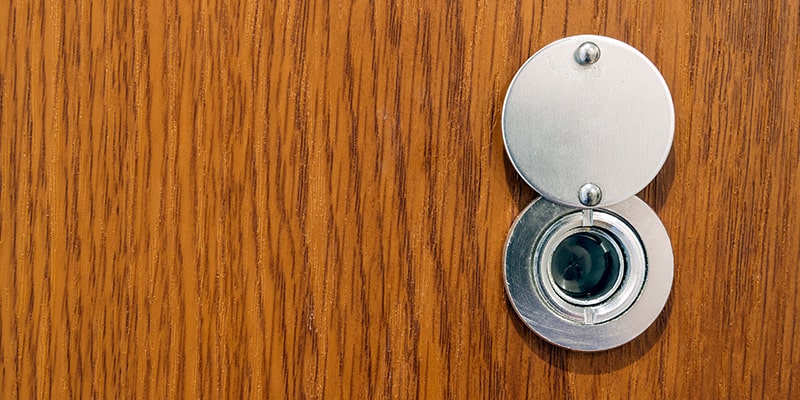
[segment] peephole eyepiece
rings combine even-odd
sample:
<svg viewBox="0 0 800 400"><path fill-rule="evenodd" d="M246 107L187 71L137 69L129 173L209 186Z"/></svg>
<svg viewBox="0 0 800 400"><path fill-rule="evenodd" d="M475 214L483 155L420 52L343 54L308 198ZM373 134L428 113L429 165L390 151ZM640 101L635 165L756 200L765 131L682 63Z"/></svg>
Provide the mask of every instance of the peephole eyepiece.
<svg viewBox="0 0 800 400"><path fill-rule="evenodd" d="M590 229L575 232L563 239L555 248L551 262L551 275L556 287L565 300L591 301L603 299L612 294L621 282L624 274L623 258L618 244L606 233L599 229Z"/></svg>

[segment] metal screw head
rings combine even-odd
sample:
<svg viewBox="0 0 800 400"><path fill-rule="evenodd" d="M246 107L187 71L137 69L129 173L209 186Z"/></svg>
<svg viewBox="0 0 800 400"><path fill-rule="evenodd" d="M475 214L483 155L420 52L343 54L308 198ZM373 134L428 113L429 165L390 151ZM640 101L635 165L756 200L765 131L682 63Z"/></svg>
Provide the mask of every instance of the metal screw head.
<svg viewBox="0 0 800 400"><path fill-rule="evenodd" d="M593 206L598 205L602 198L602 192L600 188L596 185L592 183L586 183L580 188L579 193L579 199L581 203L586 206Z"/></svg>
<svg viewBox="0 0 800 400"><path fill-rule="evenodd" d="M595 43L589 42L583 42L577 49L575 53L575 57L578 63L582 65L590 65L595 63L599 60L601 53L600 49Z"/></svg>

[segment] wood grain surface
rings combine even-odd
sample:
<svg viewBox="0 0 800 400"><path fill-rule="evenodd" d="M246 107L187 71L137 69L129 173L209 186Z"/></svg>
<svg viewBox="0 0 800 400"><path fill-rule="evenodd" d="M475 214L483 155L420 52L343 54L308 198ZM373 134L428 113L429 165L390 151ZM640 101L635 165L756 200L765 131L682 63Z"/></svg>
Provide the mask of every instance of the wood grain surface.
<svg viewBox="0 0 800 400"><path fill-rule="evenodd" d="M339 2L137 1L11 1L0 3L0 397L5 398L632 398L797 398L800 394L800 139L800 4L798 0L661 2L596 0ZM527 57L553 40L579 33L603 34L626 41L646 54L661 70L674 96L677 127L673 151L662 173L641 195L659 213L673 241L676 279L666 311L644 335L620 348L592 355L551 347L523 326L506 301L501 270L503 244L512 221L536 194L519 179L505 156L499 123L503 98L511 78Z"/></svg>

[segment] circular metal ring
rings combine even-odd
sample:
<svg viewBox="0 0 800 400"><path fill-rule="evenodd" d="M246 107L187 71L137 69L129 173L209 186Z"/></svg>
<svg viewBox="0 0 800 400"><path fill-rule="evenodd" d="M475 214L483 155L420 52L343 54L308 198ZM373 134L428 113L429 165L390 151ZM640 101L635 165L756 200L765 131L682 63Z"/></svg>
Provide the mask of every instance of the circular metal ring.
<svg viewBox="0 0 800 400"><path fill-rule="evenodd" d="M504 262L506 288L512 307L527 326L544 339L559 346L581 351L599 351L619 346L635 338L647 329L658 316L668 299L673 277L673 255L668 235L656 214L642 201L634 196L627 200L601 209L596 209L585 216L581 210L557 204L541 198L530 204L520 215L512 227L505 247ZM554 285L550 264L554 249L561 241L578 231L586 231L596 229L615 240L623 254L622 279L609 293L589 301L572 298Z"/></svg>
<svg viewBox="0 0 800 400"><path fill-rule="evenodd" d="M627 223L615 215L602 210L592 211L592 219L591 226L585 226L583 212L573 209L571 213L562 216L548 227L537 244L533 254L532 280L542 299L557 313L564 318L581 324L599 324L615 318L625 312L637 298L644 285L646 273L646 262L644 249L638 236ZM616 278L612 289L600 297L589 300L574 298L563 292L554 282L551 269L551 261L555 248L568 236L580 231L609 236L612 240L618 243L619 250L622 254L622 267Z"/></svg>

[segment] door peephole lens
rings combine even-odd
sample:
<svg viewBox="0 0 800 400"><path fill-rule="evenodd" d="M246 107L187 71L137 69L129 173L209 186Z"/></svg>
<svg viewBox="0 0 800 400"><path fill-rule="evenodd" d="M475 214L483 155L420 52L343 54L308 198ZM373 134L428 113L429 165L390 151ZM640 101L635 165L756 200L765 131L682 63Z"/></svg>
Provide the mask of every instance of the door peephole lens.
<svg viewBox="0 0 800 400"><path fill-rule="evenodd" d="M575 233L563 239L554 250L551 265L553 281L566 295L579 300L593 300L605 295L615 288L615 284L622 272L621 262L618 247L609 236L592 231Z"/></svg>

